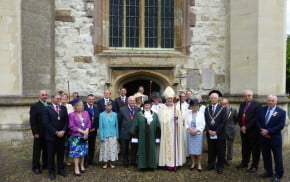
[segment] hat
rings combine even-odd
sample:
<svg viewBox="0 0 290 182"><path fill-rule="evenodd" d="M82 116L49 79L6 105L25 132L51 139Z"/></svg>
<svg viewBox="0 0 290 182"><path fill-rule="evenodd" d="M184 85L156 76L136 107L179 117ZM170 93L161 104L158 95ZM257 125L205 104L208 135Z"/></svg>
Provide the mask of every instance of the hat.
<svg viewBox="0 0 290 182"><path fill-rule="evenodd" d="M222 97L222 93L218 90L213 90L209 92L208 96L209 96L213 93L219 94L217 95L220 97Z"/></svg>
<svg viewBox="0 0 290 182"><path fill-rule="evenodd" d="M144 100L144 105L149 104L151 105L151 102L147 100L145 102Z"/></svg>
<svg viewBox="0 0 290 182"><path fill-rule="evenodd" d="M194 105L198 105L199 103L197 99L194 99L190 100L189 104L190 106Z"/></svg>
<svg viewBox="0 0 290 182"><path fill-rule="evenodd" d="M105 103L106 107L108 105L112 105L112 103L113 102L109 101Z"/></svg>
<svg viewBox="0 0 290 182"><path fill-rule="evenodd" d="M160 99L161 99L160 94L159 92L152 92L151 95L151 99L156 98L156 97Z"/></svg>
<svg viewBox="0 0 290 182"><path fill-rule="evenodd" d="M133 98L143 97L144 95L138 92L133 95L135 97Z"/></svg>
<svg viewBox="0 0 290 182"><path fill-rule="evenodd" d="M75 98L77 99L73 99L71 103L72 105L73 106L80 102L81 102L83 101L79 98Z"/></svg>
<svg viewBox="0 0 290 182"><path fill-rule="evenodd" d="M168 86L165 90L164 89L163 96L166 98L164 99L170 98L174 98L175 97L175 93L173 89L172 88Z"/></svg>

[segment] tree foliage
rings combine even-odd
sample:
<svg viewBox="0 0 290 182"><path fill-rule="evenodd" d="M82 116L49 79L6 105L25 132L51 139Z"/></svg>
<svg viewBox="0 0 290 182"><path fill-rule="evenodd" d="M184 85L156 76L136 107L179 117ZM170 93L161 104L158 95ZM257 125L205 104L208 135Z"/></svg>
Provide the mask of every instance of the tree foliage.
<svg viewBox="0 0 290 182"><path fill-rule="evenodd" d="M287 40L287 46L286 61L286 93L288 93L289 95L290 91L290 35L288 35Z"/></svg>

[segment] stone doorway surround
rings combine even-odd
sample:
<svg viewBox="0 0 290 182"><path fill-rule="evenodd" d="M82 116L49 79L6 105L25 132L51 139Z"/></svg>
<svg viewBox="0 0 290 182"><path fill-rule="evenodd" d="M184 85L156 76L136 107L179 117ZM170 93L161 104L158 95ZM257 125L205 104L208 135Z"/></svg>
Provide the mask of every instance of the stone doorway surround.
<svg viewBox="0 0 290 182"><path fill-rule="evenodd" d="M142 79L152 81L156 83L160 86L160 92L162 93L164 89L168 86L174 86L174 68L172 67L164 67L156 69L155 67L110 67L110 77L111 75L110 81L111 79L110 85L112 93L112 98L118 97L119 95L118 90L125 85L125 84L133 81Z"/></svg>

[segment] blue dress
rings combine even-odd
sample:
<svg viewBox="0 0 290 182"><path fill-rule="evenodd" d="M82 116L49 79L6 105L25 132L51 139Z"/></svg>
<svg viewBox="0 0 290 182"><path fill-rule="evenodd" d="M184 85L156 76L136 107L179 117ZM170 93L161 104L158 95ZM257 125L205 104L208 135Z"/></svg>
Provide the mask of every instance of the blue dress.
<svg viewBox="0 0 290 182"><path fill-rule="evenodd" d="M201 155L202 153L203 136L203 134L202 133L198 133L195 135L194 136L189 133L187 133L188 139L188 151L190 155ZM194 130L196 129L196 119L197 113L193 113L192 116L191 126L190 128Z"/></svg>
<svg viewBox="0 0 290 182"><path fill-rule="evenodd" d="M69 140L70 148L69 156L72 157L82 157L87 155L88 153L88 140L82 140L83 136L84 135L79 135L81 136L71 136ZM87 129L85 128L84 119L82 118L80 119L81 125L81 129L83 130Z"/></svg>

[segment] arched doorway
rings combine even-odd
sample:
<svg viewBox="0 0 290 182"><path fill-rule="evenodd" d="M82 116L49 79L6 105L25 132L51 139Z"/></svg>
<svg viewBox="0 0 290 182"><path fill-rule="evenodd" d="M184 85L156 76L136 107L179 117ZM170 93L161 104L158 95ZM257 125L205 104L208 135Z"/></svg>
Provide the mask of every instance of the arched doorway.
<svg viewBox="0 0 290 182"><path fill-rule="evenodd" d="M150 81L152 81L151 93L154 92L158 92L162 94L164 90L168 85L172 85L172 83L171 83L173 79L171 79L158 71L152 70L114 70L113 69L112 74L113 97L118 97L119 95L119 89L123 87L127 88L127 96L134 95L137 91L139 86L143 86L144 88L144 94L150 96ZM169 76L171 74L165 74Z"/></svg>
<svg viewBox="0 0 290 182"><path fill-rule="evenodd" d="M134 95L137 91L140 85L144 87L144 94L150 96L150 84L151 86L151 93L154 92L160 92L160 84L159 86L156 82L144 79L138 79L140 80L135 80L124 84L122 87L125 87L127 90L127 96L129 96Z"/></svg>

